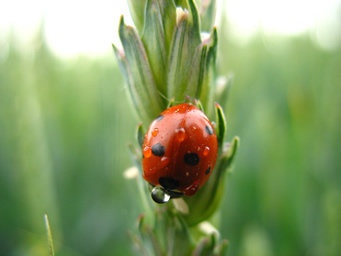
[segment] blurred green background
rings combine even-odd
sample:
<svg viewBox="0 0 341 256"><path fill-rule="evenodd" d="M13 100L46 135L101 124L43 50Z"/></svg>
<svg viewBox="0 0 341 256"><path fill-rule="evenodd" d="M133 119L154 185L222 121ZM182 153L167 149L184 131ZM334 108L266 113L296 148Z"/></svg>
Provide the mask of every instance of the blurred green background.
<svg viewBox="0 0 341 256"><path fill-rule="evenodd" d="M45 43L43 33L38 33L35 40L27 47L28 51L24 53L18 49L15 36L2 46L0 64L0 255L46 255L48 250L44 218L45 212L49 217L57 255L135 255L126 230L135 230L135 223L140 212L137 190L133 181L124 179L123 171L132 165L127 148L129 142L135 143L135 131L138 122L127 99L126 89L114 55L97 58L81 57L62 59L52 54ZM341 245L341 46L329 52L314 45L309 34L290 38L277 36L269 37L259 33L243 45L230 39L227 29L220 32L219 74L233 72L235 77L225 109L227 116L229 141L235 135L240 135L241 143L233 173L229 178L221 212L221 235L230 241L229 255L256 256L285 255L340 255Z"/></svg>

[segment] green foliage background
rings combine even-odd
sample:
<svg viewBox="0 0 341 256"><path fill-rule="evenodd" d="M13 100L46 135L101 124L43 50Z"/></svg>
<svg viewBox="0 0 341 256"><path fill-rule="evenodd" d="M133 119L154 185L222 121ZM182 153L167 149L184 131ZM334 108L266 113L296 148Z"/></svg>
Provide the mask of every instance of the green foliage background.
<svg viewBox="0 0 341 256"><path fill-rule="evenodd" d="M135 117L126 94L125 87L114 56L95 59L80 57L69 60L63 60L51 54L40 34L24 54L16 49L16 38L11 38L0 60L0 255L46 255L48 251L46 232L44 225L44 214L48 213L57 255L135 255L126 230L134 230L136 219L140 213L137 191L134 181L123 179L123 171L132 165L127 148L128 142L136 143L134 136L138 121ZM241 137L241 145L221 208L220 229L223 237L230 240L229 255L337 255L341 250L341 130L341 47L331 52L324 51L313 44L308 35L294 38L256 36L245 45L234 44L225 31L220 31L218 65L220 74L234 73L235 78L230 91L228 105L224 106L227 117L229 141L235 134Z"/></svg>

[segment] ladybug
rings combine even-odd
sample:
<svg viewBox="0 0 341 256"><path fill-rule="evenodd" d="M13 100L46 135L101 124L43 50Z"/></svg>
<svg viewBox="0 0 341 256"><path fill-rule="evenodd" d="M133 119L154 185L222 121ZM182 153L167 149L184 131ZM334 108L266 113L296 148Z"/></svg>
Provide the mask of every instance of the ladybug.
<svg viewBox="0 0 341 256"><path fill-rule="evenodd" d="M152 185L152 197L156 203L165 203L171 198L181 197L182 195L190 196L194 195L205 183L213 171L216 161L218 150L217 136L213 127L209 120L202 111L195 106L189 103L185 103L168 108L157 117L151 124L145 136L142 147L143 153L143 158L142 162L144 179Z"/></svg>

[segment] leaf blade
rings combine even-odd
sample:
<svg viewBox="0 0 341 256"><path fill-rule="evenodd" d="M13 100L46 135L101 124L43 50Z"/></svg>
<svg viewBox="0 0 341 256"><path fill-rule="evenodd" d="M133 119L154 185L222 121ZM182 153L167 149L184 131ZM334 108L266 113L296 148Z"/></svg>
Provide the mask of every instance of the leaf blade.
<svg viewBox="0 0 341 256"><path fill-rule="evenodd" d="M144 46L135 29L132 27L125 25L123 16L122 16L119 27L119 33L125 55L123 68L124 68L127 75L126 76L130 93L136 108L140 114L141 119L145 122L150 123L165 107L162 101L156 86L148 58Z"/></svg>

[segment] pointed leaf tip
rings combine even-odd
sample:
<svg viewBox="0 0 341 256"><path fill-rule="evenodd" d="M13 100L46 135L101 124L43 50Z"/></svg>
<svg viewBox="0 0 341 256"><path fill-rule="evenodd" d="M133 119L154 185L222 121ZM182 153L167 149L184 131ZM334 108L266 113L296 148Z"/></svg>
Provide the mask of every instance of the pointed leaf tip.
<svg viewBox="0 0 341 256"><path fill-rule="evenodd" d="M231 164L235 157L235 156L240 144L240 138L237 136L235 136L232 141L232 146L231 144L229 155L230 155L229 160L229 165Z"/></svg>
<svg viewBox="0 0 341 256"><path fill-rule="evenodd" d="M231 165L234 160L237 151L239 147L239 144L240 140L238 136L235 136L232 141L231 143L226 143L225 147L223 150L222 162L221 165L223 170L227 170Z"/></svg>
<svg viewBox="0 0 341 256"><path fill-rule="evenodd" d="M120 16L119 27L124 26L125 22L124 24L124 15L122 15Z"/></svg>
<svg viewBox="0 0 341 256"><path fill-rule="evenodd" d="M161 94L166 95L167 89L167 85L164 81L164 79L167 75L167 63L166 34L164 21L162 15L162 8L165 8L157 1L147 1L146 3L144 23L143 34L141 38L145 48L156 85Z"/></svg>
<svg viewBox="0 0 341 256"><path fill-rule="evenodd" d="M194 0L188 0L189 5L190 9L191 16L193 24L193 32L198 36L200 36L200 19L198 11L197 6Z"/></svg>
<svg viewBox="0 0 341 256"><path fill-rule="evenodd" d="M46 213L44 216L45 221L45 225L47 233L49 249L49 254L50 256L54 256L55 255L54 251L54 247L53 242L52 234L48 218L48 216Z"/></svg>
<svg viewBox="0 0 341 256"><path fill-rule="evenodd" d="M216 131L218 140L218 145L220 149L222 149L225 135L226 131L226 120L225 115L221 106L217 103L215 103L216 111L216 117L217 127Z"/></svg>
<svg viewBox="0 0 341 256"><path fill-rule="evenodd" d="M145 9L146 1L148 0L127 0L128 5L131 17L138 31L141 32L143 28L145 13Z"/></svg>
<svg viewBox="0 0 341 256"><path fill-rule="evenodd" d="M203 106L201 101L199 100L195 100L195 102L198 108L204 113L205 113L204 108L204 106Z"/></svg>
<svg viewBox="0 0 341 256"><path fill-rule="evenodd" d="M185 95L188 95L192 97L196 97L197 87L202 81L202 73L199 73L200 67L203 67L201 59L202 53L206 54L206 50L204 51L201 43L199 17L196 6L193 0L186 1L186 8L188 9L177 8L177 20L176 27L172 36L169 55L168 77L167 82L168 86L167 95L169 97L174 97L176 101L183 101ZM200 45L200 49L196 48Z"/></svg>
<svg viewBox="0 0 341 256"><path fill-rule="evenodd" d="M229 247L229 241L225 239L224 239L218 247L217 250L217 255L221 256L226 255L227 252Z"/></svg>
<svg viewBox="0 0 341 256"><path fill-rule="evenodd" d="M137 219L137 227L140 232L143 232L144 228L145 220L145 214L140 214Z"/></svg>
<svg viewBox="0 0 341 256"><path fill-rule="evenodd" d="M124 50L125 58L123 69L131 98L137 112L142 121L149 124L162 110L164 105L157 89L148 57L143 44L135 28L124 24L123 16L122 15L119 27L119 35Z"/></svg>
<svg viewBox="0 0 341 256"><path fill-rule="evenodd" d="M137 136L138 142L141 148L142 148L143 142L144 142L145 132L143 128L143 124L141 122L138 126L137 132Z"/></svg>
<svg viewBox="0 0 341 256"><path fill-rule="evenodd" d="M214 24L215 22L217 2L216 0L209 0L207 1L202 1L201 7L200 9L201 23L202 25L201 30L204 31L209 31Z"/></svg>

